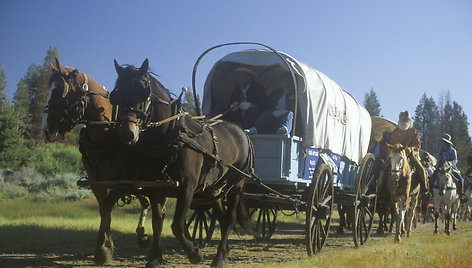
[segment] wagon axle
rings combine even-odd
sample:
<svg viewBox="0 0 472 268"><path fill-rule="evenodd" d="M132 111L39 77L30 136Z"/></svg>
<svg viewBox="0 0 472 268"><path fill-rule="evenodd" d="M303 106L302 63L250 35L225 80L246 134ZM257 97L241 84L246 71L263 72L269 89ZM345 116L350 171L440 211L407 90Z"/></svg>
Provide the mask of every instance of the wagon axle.
<svg viewBox="0 0 472 268"><path fill-rule="evenodd" d="M328 219L331 215L331 208L327 205L320 204L320 206L314 207L314 214L316 218L321 219Z"/></svg>

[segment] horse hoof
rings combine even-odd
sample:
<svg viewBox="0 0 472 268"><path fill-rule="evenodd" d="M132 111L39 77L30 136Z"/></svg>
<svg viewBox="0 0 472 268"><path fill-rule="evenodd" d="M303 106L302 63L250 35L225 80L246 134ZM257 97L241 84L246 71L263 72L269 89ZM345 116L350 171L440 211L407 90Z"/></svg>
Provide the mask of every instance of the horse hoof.
<svg viewBox="0 0 472 268"><path fill-rule="evenodd" d="M227 264L225 259L221 258L217 258L213 260L211 267L222 268L220 267L225 267L226 265Z"/></svg>
<svg viewBox="0 0 472 268"><path fill-rule="evenodd" d="M203 259L203 253L199 250L201 249L195 248L193 253L192 254L188 256L189 260L192 264L196 264L200 263Z"/></svg>
<svg viewBox="0 0 472 268"><path fill-rule="evenodd" d="M141 234L143 235L138 235L137 242L138 240L138 244L140 248L147 248L149 246L150 242L149 236L146 234Z"/></svg>
<svg viewBox="0 0 472 268"><path fill-rule="evenodd" d="M96 251L94 256L94 260L97 265L102 265L111 262L113 258L112 257L112 250L104 247L103 247L96 249Z"/></svg>
<svg viewBox="0 0 472 268"><path fill-rule="evenodd" d="M157 268L161 266L162 264L162 260L156 259L154 259L150 261L146 264L145 268Z"/></svg>

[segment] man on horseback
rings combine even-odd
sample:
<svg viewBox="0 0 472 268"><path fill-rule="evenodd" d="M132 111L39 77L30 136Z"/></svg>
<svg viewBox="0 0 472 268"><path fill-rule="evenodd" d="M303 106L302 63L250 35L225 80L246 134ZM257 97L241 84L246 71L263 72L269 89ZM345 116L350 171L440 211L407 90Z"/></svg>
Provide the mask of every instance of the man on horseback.
<svg viewBox="0 0 472 268"><path fill-rule="evenodd" d="M445 162L449 162L449 163L452 168L452 173L455 178L454 180L456 184L458 191L457 191L461 199L465 199L465 196L463 190L464 181L456 165L458 161L456 149L452 147L453 144L451 140L451 136L445 132L441 138L441 146L438 155L438 165L439 165Z"/></svg>
<svg viewBox="0 0 472 268"><path fill-rule="evenodd" d="M416 170L415 172L417 173L420 179L420 191L424 196L429 194L429 184L427 178L427 174L419 159L419 150L421 147L421 142L419 138L418 130L413 127L413 121L408 111L402 111L399 115L399 119L397 128L393 130L391 136L390 140L390 144L400 144L411 149L411 156L409 159L412 165Z"/></svg>

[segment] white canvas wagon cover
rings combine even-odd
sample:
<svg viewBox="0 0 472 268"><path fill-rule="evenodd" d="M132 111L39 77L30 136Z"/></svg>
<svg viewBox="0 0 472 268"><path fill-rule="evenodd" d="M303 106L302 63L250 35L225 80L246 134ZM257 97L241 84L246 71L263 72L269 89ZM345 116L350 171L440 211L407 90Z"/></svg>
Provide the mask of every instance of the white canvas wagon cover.
<svg viewBox="0 0 472 268"><path fill-rule="evenodd" d="M278 52L289 64L289 68L277 54L269 50L252 49L232 53L225 56L215 63L205 81L202 105L204 114L214 114L224 111L229 105L229 97L235 84L234 69L241 67L246 67L255 71L258 75L256 80L268 90L274 87L273 82L284 73L293 70L297 81L297 122L296 129L302 129L302 133L296 131L303 139L303 145L309 147L327 149L334 153L344 156L357 163L363 158L367 151L369 143L371 130L371 117L367 110L351 95L340 88L338 84L322 73L284 53Z"/></svg>

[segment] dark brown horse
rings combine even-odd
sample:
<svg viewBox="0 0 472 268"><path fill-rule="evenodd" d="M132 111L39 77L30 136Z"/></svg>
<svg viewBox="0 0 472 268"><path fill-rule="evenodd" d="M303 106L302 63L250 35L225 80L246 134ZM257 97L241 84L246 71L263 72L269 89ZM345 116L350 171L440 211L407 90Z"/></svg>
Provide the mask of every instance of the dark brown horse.
<svg viewBox="0 0 472 268"><path fill-rule="evenodd" d="M43 119L42 133L46 140L50 142L62 139L66 133L79 123L84 123L87 127L81 130L80 148L84 165L90 180L100 180L115 176L111 171L113 167L104 167L105 160L109 160L108 154L114 150L109 149L121 145L115 132L110 127L112 112L112 106L109 100L109 93L90 76L70 67L64 68L56 57L55 64L51 64L53 72L49 82L50 91ZM145 246L148 241L144 229L144 221L149 208L149 201L147 197L138 195L141 206L141 213L137 229L139 245ZM113 243L111 239L109 219L103 214L99 233L98 252L104 251L103 246L106 241L108 247L107 251L113 251ZM106 214L113 206L113 198L108 197L107 189L97 186L92 186L91 188L99 203L101 213ZM105 259L97 256L97 263L103 263Z"/></svg>
<svg viewBox="0 0 472 268"><path fill-rule="evenodd" d="M124 144L144 145L146 151L151 151L160 156L161 162L153 165L162 171L161 180L171 180L179 184L174 193L168 193L155 189L154 194L150 195L153 219L153 240L150 252L148 266L155 267L162 263L162 251L160 242L163 220L159 209L161 197L158 193L178 198L172 226L173 233L180 242L191 263L198 263L204 258L199 249L185 235L185 217L193 201L202 204L207 203L213 207L220 223L222 238L212 265L218 267L224 266L229 252L228 237L237 218L237 214L244 210L240 202L246 174L251 174L253 167L253 152L252 145L248 137L237 125L226 122L214 122L196 121L186 114L173 109L172 101L168 91L153 77L148 72L149 64L147 58L139 69L133 66L122 67L115 60L115 65L118 76L115 88L111 95L111 102L119 106L120 136ZM227 208L223 206L223 200Z"/></svg>

